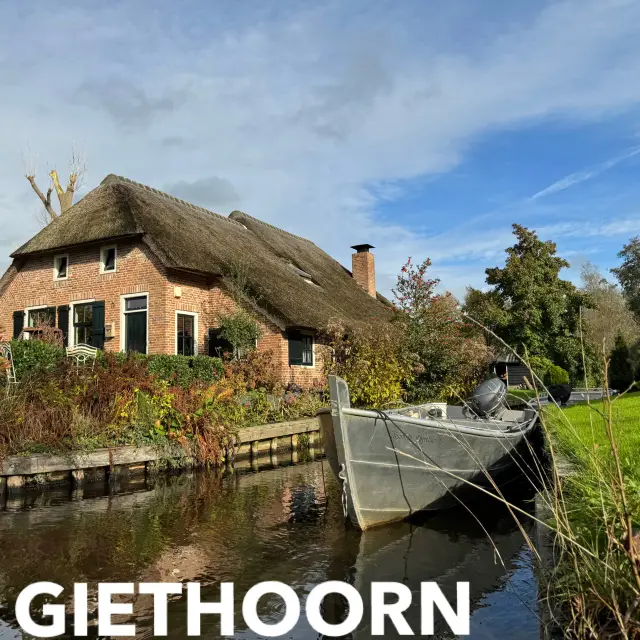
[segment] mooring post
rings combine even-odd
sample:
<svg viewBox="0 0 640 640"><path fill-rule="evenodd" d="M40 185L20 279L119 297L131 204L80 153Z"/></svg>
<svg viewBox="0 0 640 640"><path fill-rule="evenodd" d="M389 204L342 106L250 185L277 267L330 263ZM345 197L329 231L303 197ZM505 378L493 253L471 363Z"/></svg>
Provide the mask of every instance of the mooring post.
<svg viewBox="0 0 640 640"><path fill-rule="evenodd" d="M2 476L1 478L0 476L0 496L4 495L6 492L6 488L7 482L6 477Z"/></svg>
<svg viewBox="0 0 640 640"><path fill-rule="evenodd" d="M71 470L71 484L74 489L79 487L84 484L84 470L82 469Z"/></svg>
<svg viewBox="0 0 640 640"><path fill-rule="evenodd" d="M309 455L311 459L312 460L313 460L315 456L315 452L316 434L315 432L311 432L308 434L309 450Z"/></svg>
<svg viewBox="0 0 640 640"><path fill-rule="evenodd" d="M257 459L258 455L258 450L259 442L254 440L251 444L250 453L251 451L251 459Z"/></svg>
<svg viewBox="0 0 640 640"><path fill-rule="evenodd" d="M19 491L24 488L25 480L24 476L9 476L7 479L7 489L9 493Z"/></svg>
<svg viewBox="0 0 640 640"><path fill-rule="evenodd" d="M269 449L270 459L271 465L275 467L278 465L277 448L278 450L278 438L272 438L270 441L270 445Z"/></svg>

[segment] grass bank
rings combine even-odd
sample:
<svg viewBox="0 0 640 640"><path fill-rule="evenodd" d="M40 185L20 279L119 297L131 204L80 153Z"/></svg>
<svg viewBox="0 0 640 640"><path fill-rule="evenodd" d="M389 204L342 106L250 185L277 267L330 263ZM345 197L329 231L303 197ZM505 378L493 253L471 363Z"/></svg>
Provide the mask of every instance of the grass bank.
<svg viewBox="0 0 640 640"><path fill-rule="evenodd" d="M637 532L640 518L640 393L635 393L561 409L554 406L543 409L542 421L547 432L553 462L551 472L557 473L560 458L565 457L573 463L573 472L566 478L556 477L549 492L549 501L552 507L556 537L557 563L547 582L549 603L561 605L567 638L637 638L640 632L640 536Z"/></svg>
<svg viewBox="0 0 640 640"><path fill-rule="evenodd" d="M562 409L550 405L546 410L556 443L558 452L577 464L580 470L594 473L603 465L610 465L614 462L613 452L609 438L609 403L605 400L578 404ZM611 399L611 432L614 437L620 461L626 479L640 481L640 392L635 392Z"/></svg>

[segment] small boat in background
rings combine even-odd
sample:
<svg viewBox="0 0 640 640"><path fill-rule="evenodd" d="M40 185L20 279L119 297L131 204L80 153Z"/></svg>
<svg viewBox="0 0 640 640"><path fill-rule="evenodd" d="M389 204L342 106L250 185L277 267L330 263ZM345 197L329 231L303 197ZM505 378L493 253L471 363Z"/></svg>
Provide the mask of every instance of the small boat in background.
<svg viewBox="0 0 640 640"><path fill-rule="evenodd" d="M333 472L342 485L344 514L361 530L403 519L418 511L440 509L455 503L464 490L504 479L508 470L523 462L522 451L538 417L536 409L512 410L505 405L506 387L498 378L487 380L478 387L463 406L429 404L387 411L355 409L351 407L347 383L339 377L329 376L331 408L319 412L324 449Z"/></svg>

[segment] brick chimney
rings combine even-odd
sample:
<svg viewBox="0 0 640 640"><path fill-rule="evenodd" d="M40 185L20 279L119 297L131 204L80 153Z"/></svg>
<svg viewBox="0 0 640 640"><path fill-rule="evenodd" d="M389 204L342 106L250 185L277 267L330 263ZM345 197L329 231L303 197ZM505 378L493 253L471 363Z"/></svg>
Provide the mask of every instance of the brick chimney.
<svg viewBox="0 0 640 640"><path fill-rule="evenodd" d="M355 281L372 297L376 297L375 266L374 256L369 250L376 247L368 244L361 244L350 247L357 251L352 256L352 275Z"/></svg>

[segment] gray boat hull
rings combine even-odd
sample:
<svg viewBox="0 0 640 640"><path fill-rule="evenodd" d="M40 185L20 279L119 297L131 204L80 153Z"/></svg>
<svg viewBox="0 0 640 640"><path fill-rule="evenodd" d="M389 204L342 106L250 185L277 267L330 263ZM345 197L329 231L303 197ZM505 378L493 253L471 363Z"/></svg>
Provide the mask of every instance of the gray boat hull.
<svg viewBox="0 0 640 640"><path fill-rule="evenodd" d="M330 375L331 409L319 413L324 448L332 470L343 486L343 498L346 513L355 526L363 530L379 525L403 519L418 511L444 508L459 500L465 489L472 489L474 484L489 485L499 480L518 462L522 463L521 450L536 421L537 414L534 410L508 411L502 420L480 420L464 415L462 408L448 406L449 418L421 419L394 412L377 412L351 408L347 386L344 380ZM421 415L419 407L407 412Z"/></svg>

